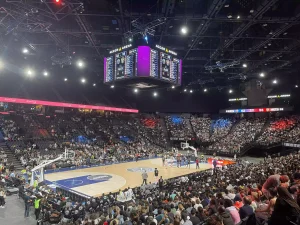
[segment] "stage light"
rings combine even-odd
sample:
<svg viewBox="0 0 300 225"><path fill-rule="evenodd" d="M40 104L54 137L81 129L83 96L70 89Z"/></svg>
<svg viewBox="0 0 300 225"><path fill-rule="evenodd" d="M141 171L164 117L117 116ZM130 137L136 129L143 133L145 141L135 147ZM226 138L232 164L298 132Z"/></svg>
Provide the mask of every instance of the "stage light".
<svg viewBox="0 0 300 225"><path fill-rule="evenodd" d="M188 30L186 26L185 26L181 28L181 33L183 34L187 34Z"/></svg>
<svg viewBox="0 0 300 225"><path fill-rule="evenodd" d="M207 92L207 89L205 87L204 92Z"/></svg>
<svg viewBox="0 0 300 225"><path fill-rule="evenodd" d="M65 83L67 81L69 80L66 78L64 78Z"/></svg>
<svg viewBox="0 0 300 225"><path fill-rule="evenodd" d="M275 78L273 81L273 84L277 84L277 80Z"/></svg>
<svg viewBox="0 0 300 225"><path fill-rule="evenodd" d="M55 0L56 3L60 3L60 0Z"/></svg>
<svg viewBox="0 0 300 225"><path fill-rule="evenodd" d="M96 83L94 83L93 85L95 88L96 84Z"/></svg>
<svg viewBox="0 0 300 225"><path fill-rule="evenodd" d="M81 83L86 83L86 79L84 78L82 78L81 81Z"/></svg>
<svg viewBox="0 0 300 225"><path fill-rule="evenodd" d="M173 84L172 89L175 89L175 86Z"/></svg>
<svg viewBox="0 0 300 225"><path fill-rule="evenodd" d="M46 71L44 71L43 75L46 76L48 76L48 72Z"/></svg>
<svg viewBox="0 0 300 225"><path fill-rule="evenodd" d="M84 62L80 60L78 61L77 62L78 67L83 68L84 66Z"/></svg>
<svg viewBox="0 0 300 225"><path fill-rule="evenodd" d="M109 87L113 88L116 86L112 85Z"/></svg>
<svg viewBox="0 0 300 225"><path fill-rule="evenodd" d="M22 52L25 54L26 54L30 51L26 48L23 48Z"/></svg>
<svg viewBox="0 0 300 225"><path fill-rule="evenodd" d="M260 77L265 77L265 74L264 73L260 73Z"/></svg>
<svg viewBox="0 0 300 225"><path fill-rule="evenodd" d="M136 87L134 90L135 93L138 93L138 89Z"/></svg>
<svg viewBox="0 0 300 225"><path fill-rule="evenodd" d="M243 66L245 68L247 68L247 64L244 63Z"/></svg>
<svg viewBox="0 0 300 225"><path fill-rule="evenodd" d="M155 97L158 95L157 92L154 92L153 95Z"/></svg>
<svg viewBox="0 0 300 225"><path fill-rule="evenodd" d="M193 90L190 90L190 93L193 93Z"/></svg>
<svg viewBox="0 0 300 225"><path fill-rule="evenodd" d="M184 92L187 92L187 89L184 89Z"/></svg>
<svg viewBox="0 0 300 225"><path fill-rule="evenodd" d="M229 93L233 93L233 90L231 89L230 88Z"/></svg>

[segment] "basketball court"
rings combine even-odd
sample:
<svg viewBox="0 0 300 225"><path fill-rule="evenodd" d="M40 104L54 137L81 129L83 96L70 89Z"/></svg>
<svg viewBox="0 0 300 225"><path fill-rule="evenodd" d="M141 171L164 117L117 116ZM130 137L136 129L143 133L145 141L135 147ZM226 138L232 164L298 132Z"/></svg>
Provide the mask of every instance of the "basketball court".
<svg viewBox="0 0 300 225"><path fill-rule="evenodd" d="M147 171L148 175L148 182L155 182L154 169L158 168L159 172L159 176L161 176L165 179L171 178L188 174L198 171L206 170L211 168L211 164L203 163L199 163L200 169L196 169L196 164L192 161L189 169L185 165L179 168L176 167L176 162L168 162L168 166L163 167L161 158L157 158L153 159L143 160L136 162L130 162L110 165L106 166L90 167L80 169L76 169L58 172L45 173L45 182L51 187L60 186L60 187L94 197L99 196L105 193L113 192L124 189L129 187L133 188L142 185L142 172ZM174 165L171 167L171 163Z"/></svg>

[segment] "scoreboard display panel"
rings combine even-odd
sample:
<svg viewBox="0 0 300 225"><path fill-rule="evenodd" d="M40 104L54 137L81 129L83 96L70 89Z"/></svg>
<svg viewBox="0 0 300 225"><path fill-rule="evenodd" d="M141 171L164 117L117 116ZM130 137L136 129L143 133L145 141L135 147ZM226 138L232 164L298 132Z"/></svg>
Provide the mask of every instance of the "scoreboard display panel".
<svg viewBox="0 0 300 225"><path fill-rule="evenodd" d="M110 83L133 78L136 79L147 78L152 79L166 83L169 83L173 85L181 85L182 73L182 60L178 59L177 54L169 49L156 45L155 48L151 48L148 46L141 46L134 48L130 45L129 45L110 51L111 56L104 58L104 83Z"/></svg>

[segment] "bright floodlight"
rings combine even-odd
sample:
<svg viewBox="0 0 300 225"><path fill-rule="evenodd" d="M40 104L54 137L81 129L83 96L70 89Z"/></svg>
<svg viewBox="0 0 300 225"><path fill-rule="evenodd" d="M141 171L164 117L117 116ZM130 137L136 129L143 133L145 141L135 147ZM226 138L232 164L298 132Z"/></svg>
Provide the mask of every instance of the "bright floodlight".
<svg viewBox="0 0 300 225"><path fill-rule="evenodd" d="M265 77L265 74L264 73L260 73L260 77Z"/></svg>
<svg viewBox="0 0 300 225"><path fill-rule="evenodd" d="M136 87L134 90L135 93L138 93L138 89Z"/></svg>
<svg viewBox="0 0 300 225"><path fill-rule="evenodd" d="M78 67L80 67L80 68L84 67L84 62L80 60L77 62Z"/></svg>
<svg viewBox="0 0 300 225"><path fill-rule="evenodd" d="M247 68L247 64L244 63L243 66L245 68Z"/></svg>
<svg viewBox="0 0 300 225"><path fill-rule="evenodd" d="M298 85L295 85L295 88L298 88Z"/></svg>
<svg viewBox="0 0 300 225"><path fill-rule="evenodd" d="M193 90L190 90L190 93L193 93Z"/></svg>
<svg viewBox="0 0 300 225"><path fill-rule="evenodd" d="M275 80L277 79L273 80L273 84L277 84L277 80Z"/></svg>
<svg viewBox="0 0 300 225"><path fill-rule="evenodd" d="M207 89L205 87L204 92L207 92Z"/></svg>
<svg viewBox="0 0 300 225"><path fill-rule="evenodd" d="M113 88L116 86L112 85L109 87Z"/></svg>
<svg viewBox="0 0 300 225"><path fill-rule="evenodd" d="M155 97L158 95L157 92L154 92L153 95Z"/></svg>
<svg viewBox="0 0 300 225"><path fill-rule="evenodd" d="M184 92L187 92L187 89L184 89Z"/></svg>
<svg viewBox="0 0 300 225"><path fill-rule="evenodd" d="M26 48L23 48L22 52L25 54L29 52L30 51Z"/></svg>
<svg viewBox="0 0 300 225"><path fill-rule="evenodd" d="M34 71L30 69L28 69L26 70L26 74L28 77L32 77L34 75Z"/></svg>
<svg viewBox="0 0 300 225"><path fill-rule="evenodd" d="M134 40L131 38L129 38L128 41L131 42Z"/></svg>
<svg viewBox="0 0 300 225"><path fill-rule="evenodd" d="M95 88L96 84L96 83L94 83L93 85Z"/></svg>
<svg viewBox="0 0 300 225"><path fill-rule="evenodd" d="M67 81L69 80L66 78L64 78L65 83Z"/></svg>
<svg viewBox="0 0 300 225"><path fill-rule="evenodd" d="M230 88L229 93L233 93L233 90L231 89Z"/></svg>
<svg viewBox="0 0 300 225"><path fill-rule="evenodd" d="M187 26L186 28L185 26L181 28L181 33L183 34L187 34L188 31Z"/></svg>
<svg viewBox="0 0 300 225"><path fill-rule="evenodd" d="M238 14L237 19L240 19L240 16Z"/></svg>
<svg viewBox="0 0 300 225"><path fill-rule="evenodd" d="M173 84L172 89L175 89L175 86Z"/></svg>
<svg viewBox="0 0 300 225"><path fill-rule="evenodd" d="M44 71L43 75L46 76L48 76L48 72L46 71Z"/></svg>
<svg viewBox="0 0 300 225"><path fill-rule="evenodd" d="M81 83L85 83L86 81L85 77L84 79L83 77L81 80Z"/></svg>

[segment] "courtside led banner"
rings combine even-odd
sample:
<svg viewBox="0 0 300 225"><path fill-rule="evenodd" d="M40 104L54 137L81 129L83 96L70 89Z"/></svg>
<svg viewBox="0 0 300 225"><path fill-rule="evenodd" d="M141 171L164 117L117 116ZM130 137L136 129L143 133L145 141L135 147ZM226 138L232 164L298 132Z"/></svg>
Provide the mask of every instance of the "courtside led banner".
<svg viewBox="0 0 300 225"><path fill-rule="evenodd" d="M40 105L56 107L74 108L83 109L101 110L108 111L124 112L131 113L138 113L138 111L137 109L133 109L119 108L102 106L90 105L77 104L58 102L44 101L40 100L24 99L16 98L0 97L0 102L14 103L21 104Z"/></svg>

